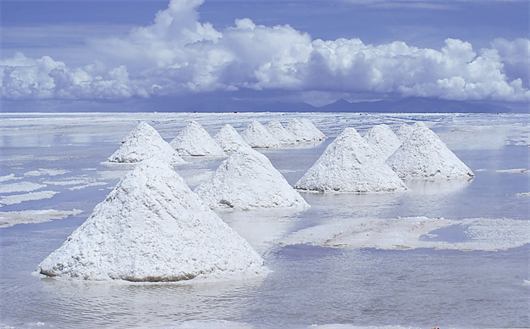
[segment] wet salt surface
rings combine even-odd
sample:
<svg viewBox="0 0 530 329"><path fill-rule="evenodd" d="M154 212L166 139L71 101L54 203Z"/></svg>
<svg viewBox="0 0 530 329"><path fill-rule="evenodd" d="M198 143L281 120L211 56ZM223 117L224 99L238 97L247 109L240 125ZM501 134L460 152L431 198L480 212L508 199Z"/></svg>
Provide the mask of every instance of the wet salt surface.
<svg viewBox="0 0 530 329"><path fill-rule="evenodd" d="M1 115L0 177L15 175L1 184L47 184L46 190L58 192L49 198L2 206L1 212L54 209L58 211L82 210L80 214L39 224L23 224L0 229L0 325L62 327L146 327L185 325L219 327L227 320L226 327L307 327L313 324L348 324L356 326L376 326L397 325L429 328L529 327L530 286L523 283L530 278L530 248L528 244L496 252L427 249L385 250L362 248L331 248L308 244L280 245L278 241L301 230L331 223L346 224L359 218L390 219L420 216L458 221L482 217L496 224L503 218L526 221L530 220L528 199L515 194L529 192L530 174L496 171L529 167L528 116L446 115L274 114L256 114L127 114ZM473 181L405 182L412 189L407 193L376 195L325 195L306 193L302 195L313 208L303 212L219 212L220 216L254 246L274 272L264 279L207 284L120 284L75 282L34 277L30 273L80 225L130 167L101 165L104 160L118 148L122 138L141 120L147 120L168 142L192 119L200 122L212 136L227 122L240 131L255 118L265 124L274 118L285 124L291 117L309 117L330 139L320 144L276 150L261 150L291 184L295 183L322 153L324 149L341 130L350 125L363 133L376 124L385 123L395 127L404 122L425 121L477 175ZM192 188L209 179L222 159L196 159L176 168ZM455 243L469 240L468 227L458 225L432 231L422 241ZM1 197L28 194L23 192L0 194ZM106 184L87 186L87 182Z"/></svg>

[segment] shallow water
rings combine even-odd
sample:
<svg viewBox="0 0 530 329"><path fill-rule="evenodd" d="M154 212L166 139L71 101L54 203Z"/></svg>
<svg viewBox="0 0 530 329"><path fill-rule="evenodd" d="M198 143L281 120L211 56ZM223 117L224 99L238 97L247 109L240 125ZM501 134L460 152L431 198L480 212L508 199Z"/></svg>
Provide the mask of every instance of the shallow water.
<svg viewBox="0 0 530 329"><path fill-rule="evenodd" d="M348 324L356 326L392 326L482 328L530 327L530 285L523 283L530 278L530 245L496 251L474 251L419 249L411 250L339 249L302 244L282 246L277 240L302 229L328 223L348 221L357 218L389 218L421 216L456 220L474 218L529 220L529 197L515 195L530 191L530 173L497 172L505 169L528 168L530 156L528 144L528 116L459 115L410 115L306 114L326 135L335 136L345 127L352 126L363 132L378 123L396 124L425 120L475 173L476 177L470 182L406 182L411 190L404 193L369 195L340 195L302 194L313 207L305 212L221 212L220 216L256 248L273 272L265 278L221 283L147 284L93 283L41 278L31 275L38 263L59 246L88 216L96 204L102 201L129 167L100 164L118 148L120 140L141 120L148 120L168 141L191 119L197 119L212 135L225 123L233 123L239 130L253 119L285 121L300 114L129 114L1 115L0 176L14 175L21 179L4 181L0 184L30 182L48 185L40 190L60 192L49 198L1 206L0 212L47 209L84 210L82 214L39 224L24 224L0 229L0 325L71 327L168 327L191 321L228 321L260 328L294 327L304 328L312 324ZM263 151L291 184L295 183L322 153L332 139L320 144L281 150ZM209 178L222 159L197 159L176 169L192 187ZM456 242L466 239L465 226L435 230L437 237L428 239ZM0 197L11 196L24 193L6 193ZM83 187L89 183L107 184Z"/></svg>

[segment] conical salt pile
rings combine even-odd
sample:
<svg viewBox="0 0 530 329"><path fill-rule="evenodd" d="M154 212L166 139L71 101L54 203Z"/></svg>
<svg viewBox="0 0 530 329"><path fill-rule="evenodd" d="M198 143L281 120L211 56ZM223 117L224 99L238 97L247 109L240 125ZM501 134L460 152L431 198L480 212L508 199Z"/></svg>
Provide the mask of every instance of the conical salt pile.
<svg viewBox="0 0 530 329"><path fill-rule="evenodd" d="M211 208L232 208L244 210L266 208L284 208L305 209L309 206L297 191L293 189L281 174L271 164L267 157L254 150L242 148L232 155L220 165L211 181L204 183L194 190Z"/></svg>
<svg viewBox="0 0 530 329"><path fill-rule="evenodd" d="M326 138L324 134L319 130L314 125L311 121L307 119L303 119L299 120L294 118L288 122L286 129L292 133L296 138L296 142L315 142L324 140Z"/></svg>
<svg viewBox="0 0 530 329"><path fill-rule="evenodd" d="M185 162L170 145L165 141L162 138L157 131L146 122L141 122L125 137L119 149L107 159L109 162L130 163L136 163L154 157L159 158L174 164Z"/></svg>
<svg viewBox="0 0 530 329"><path fill-rule="evenodd" d="M241 134L241 136L245 141L249 145L254 148L281 148L281 142L275 137L270 134L267 130L261 123L257 121L252 121L247 127Z"/></svg>
<svg viewBox="0 0 530 329"><path fill-rule="evenodd" d="M363 137L372 148L377 154L379 160L383 162L398 149L401 144L401 142L394 132L393 132L389 126L385 124L383 124L372 127Z"/></svg>
<svg viewBox="0 0 530 329"><path fill-rule="evenodd" d="M223 150L197 121L190 121L188 125L169 143L178 152L180 156L226 156Z"/></svg>
<svg viewBox="0 0 530 329"><path fill-rule="evenodd" d="M398 129L396 132L396 135L402 143L406 141L412 134L414 130L414 129L412 126L405 123L403 123Z"/></svg>
<svg viewBox="0 0 530 329"><path fill-rule="evenodd" d="M267 272L262 259L250 246L250 245L216 215L196 194L192 192L181 177L166 163L152 159L143 162L124 177L102 203L98 204L91 215L61 246L38 265L37 272L49 276L56 276L90 280L167 281L189 280L195 277L213 279L231 279L235 277L249 276Z"/></svg>
<svg viewBox="0 0 530 329"><path fill-rule="evenodd" d="M325 192L385 192L402 191L407 189L405 185L393 171L385 164L379 161L376 154L367 143L357 132L354 128L346 128L326 149L322 155L300 180L295 184L295 188L302 190Z"/></svg>
<svg viewBox="0 0 530 329"><path fill-rule="evenodd" d="M266 127L269 133L275 137L280 141L282 145L292 145L296 144L296 137L289 131L284 128L280 122L276 120L273 120L268 123Z"/></svg>
<svg viewBox="0 0 530 329"><path fill-rule="evenodd" d="M474 174L453 152L448 149L444 142L440 140L438 136L422 122L418 122L413 125L414 131L410 137L406 140L396 152L387 159L386 163L397 173L399 177L407 179L416 178L431 179L472 178Z"/></svg>
<svg viewBox="0 0 530 329"><path fill-rule="evenodd" d="M245 147L249 148L250 147L243 139L235 129L229 124L225 124L220 130L214 137L214 139L222 149L226 152L234 152L240 148Z"/></svg>

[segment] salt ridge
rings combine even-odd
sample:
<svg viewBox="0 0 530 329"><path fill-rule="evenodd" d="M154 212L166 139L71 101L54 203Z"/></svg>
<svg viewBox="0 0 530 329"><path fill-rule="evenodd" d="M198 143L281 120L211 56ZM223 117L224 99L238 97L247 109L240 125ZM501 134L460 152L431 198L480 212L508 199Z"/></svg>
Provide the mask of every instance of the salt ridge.
<svg viewBox="0 0 530 329"><path fill-rule="evenodd" d="M404 179L452 179L456 178L469 179L475 176L473 173L443 142L439 137L422 122L418 122L413 125L414 131L410 137L402 144L398 150L387 159L386 163L396 172L398 176Z"/></svg>
<svg viewBox="0 0 530 329"><path fill-rule="evenodd" d="M109 162L128 163L136 163L155 157L162 159L167 162L176 164L185 162L173 149L167 142L163 140L159 133L151 126L146 122L140 122L124 139L119 149L107 159Z"/></svg>
<svg viewBox="0 0 530 329"><path fill-rule="evenodd" d="M351 193L370 192L384 192L403 191L407 189L405 185L393 171L386 165L380 162L376 154L367 143L357 132L354 128L346 128L325 150L321 156L299 181L295 184L295 188L302 190L324 192L347 192Z"/></svg>
<svg viewBox="0 0 530 329"><path fill-rule="evenodd" d="M269 208L282 208L305 209L310 207L299 193L290 186L283 176L271 164L267 157L251 149L240 149L221 164L210 181L204 183L195 189L196 193L200 195L211 208L229 208L245 210Z"/></svg>
<svg viewBox="0 0 530 329"><path fill-rule="evenodd" d="M226 155L222 148L218 144L198 122L194 121L190 121L186 127L170 142L170 145L177 151L180 156L218 156L222 157Z"/></svg>
<svg viewBox="0 0 530 329"><path fill-rule="evenodd" d="M90 280L163 281L178 281L196 278L207 279L227 279L237 277L252 276L268 273L260 256L251 248L249 244L225 223L192 192L181 177L166 163L157 159L151 159L139 165L122 179L104 201L97 205L90 216L61 246L38 265L37 272L45 275Z"/></svg>
<svg viewBox="0 0 530 329"><path fill-rule="evenodd" d="M275 137L269 133L267 129L258 121L254 120L247 127L241 134L241 136L247 144L254 148L279 148L282 146L280 141Z"/></svg>

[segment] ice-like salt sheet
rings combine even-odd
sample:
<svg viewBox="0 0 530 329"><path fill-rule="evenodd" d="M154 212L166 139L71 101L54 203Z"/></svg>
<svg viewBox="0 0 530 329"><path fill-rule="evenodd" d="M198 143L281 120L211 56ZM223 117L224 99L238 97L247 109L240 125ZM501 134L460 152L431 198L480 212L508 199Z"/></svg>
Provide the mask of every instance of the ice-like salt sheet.
<svg viewBox="0 0 530 329"><path fill-rule="evenodd" d="M530 172L530 170L525 168L520 168L518 169L511 169L495 170L496 172L501 173L526 173Z"/></svg>
<svg viewBox="0 0 530 329"><path fill-rule="evenodd" d="M25 192L30 192L46 187L46 185L39 184L30 182L22 182L18 183L4 184L0 185L0 193L5 194L3 193Z"/></svg>
<svg viewBox="0 0 530 329"><path fill-rule="evenodd" d="M225 124L220 130L214 137L214 139L222 149L226 152L233 152L237 151L240 147L250 147L243 139L235 129L229 124Z"/></svg>
<svg viewBox="0 0 530 329"><path fill-rule="evenodd" d="M388 125L384 124L380 124L382 125L377 125L370 129L363 137L376 153L379 160L383 162L398 149L401 144L401 141Z"/></svg>
<svg viewBox="0 0 530 329"><path fill-rule="evenodd" d="M170 327L177 329L215 329L219 328L234 329L250 329L255 328L251 325L246 323L241 323L237 322L220 320L216 321L210 321L191 320ZM163 328L167 328L164 325Z"/></svg>
<svg viewBox="0 0 530 329"><path fill-rule="evenodd" d="M219 145L199 123L195 121L190 121L186 127L170 142L170 145L178 152L180 156L218 156L222 157L226 155L223 150Z"/></svg>
<svg viewBox="0 0 530 329"><path fill-rule="evenodd" d="M140 122L124 139L120 148L108 158L108 162L123 163L137 163L151 158L156 157L173 164L183 163L184 161L177 153L167 142L163 140L159 133L151 126L146 122Z"/></svg>
<svg viewBox="0 0 530 329"><path fill-rule="evenodd" d="M266 127L262 125L259 121L253 120L241 134L241 136L248 145L254 148L280 148L282 145L280 141L274 136L270 134Z"/></svg>
<svg viewBox="0 0 530 329"><path fill-rule="evenodd" d="M414 124L414 131L410 137L388 158L386 162L397 174L400 178L407 179L468 179L475 177L473 173L443 142L439 137L422 122L418 122Z"/></svg>
<svg viewBox="0 0 530 329"><path fill-rule="evenodd" d="M472 250L495 251L518 247L530 243L530 221L506 219L489 219L481 218L460 220L458 221L439 218L415 217L399 218L388 219L364 218L351 219L347 221L340 221L316 226L298 231L279 241L281 245L306 243L328 247L345 248L407 249L430 248L445 250ZM451 236L441 237L431 232L444 228L452 227L466 237L461 241L451 241Z"/></svg>
<svg viewBox="0 0 530 329"><path fill-rule="evenodd" d="M67 189L72 191L84 189L89 187L100 186L104 186L109 184L105 182L90 182L82 185L76 186L74 186Z"/></svg>
<svg viewBox="0 0 530 329"><path fill-rule="evenodd" d="M69 172L69 171L61 169L45 169L39 168L41 169L31 171L24 173L24 176L27 177L50 176L56 176L65 174Z"/></svg>
<svg viewBox="0 0 530 329"><path fill-rule="evenodd" d="M38 192L33 192L25 194L19 195L13 195L5 196L0 198L0 207L3 205L10 205L19 204L23 202L29 201L33 201L52 198L54 195L60 193L56 191L40 191Z"/></svg>
<svg viewBox="0 0 530 329"><path fill-rule="evenodd" d="M3 182L13 180L18 180L23 178L21 177L16 177L15 174L8 174L10 175L0 176L0 182Z"/></svg>
<svg viewBox="0 0 530 329"><path fill-rule="evenodd" d="M74 209L70 211L60 210L48 209L46 210L30 210L20 211L4 212L0 212L0 228L8 227L19 224L39 223L46 222L53 220L66 218L70 216L74 216L83 212L80 210Z"/></svg>
<svg viewBox="0 0 530 329"><path fill-rule="evenodd" d="M122 179L104 201L97 205L90 216L61 246L38 265L37 272L46 275L91 280L160 281L177 281L195 279L229 279L262 275L268 272L261 258L246 241L227 225L192 192L181 177L177 174L169 164L156 158L152 158L144 161Z"/></svg>
<svg viewBox="0 0 530 329"><path fill-rule="evenodd" d="M219 166L211 180L200 185L194 190L211 208L230 208L246 210L265 208L281 208L306 209L310 207L299 193L291 187L282 174L277 171L266 156L250 148L242 148L232 155Z"/></svg>
<svg viewBox="0 0 530 329"><path fill-rule="evenodd" d="M277 138L282 144L283 145L291 145L296 144L296 136L291 132L284 128L281 123L277 120L270 120L266 127L269 133L273 136Z"/></svg>
<svg viewBox="0 0 530 329"><path fill-rule="evenodd" d="M380 161L377 154L357 132L354 128L346 128L325 150L323 154L295 185L296 189L308 191L329 192L363 193L368 192L386 192L403 191L407 189L405 185L397 175L385 164Z"/></svg>

